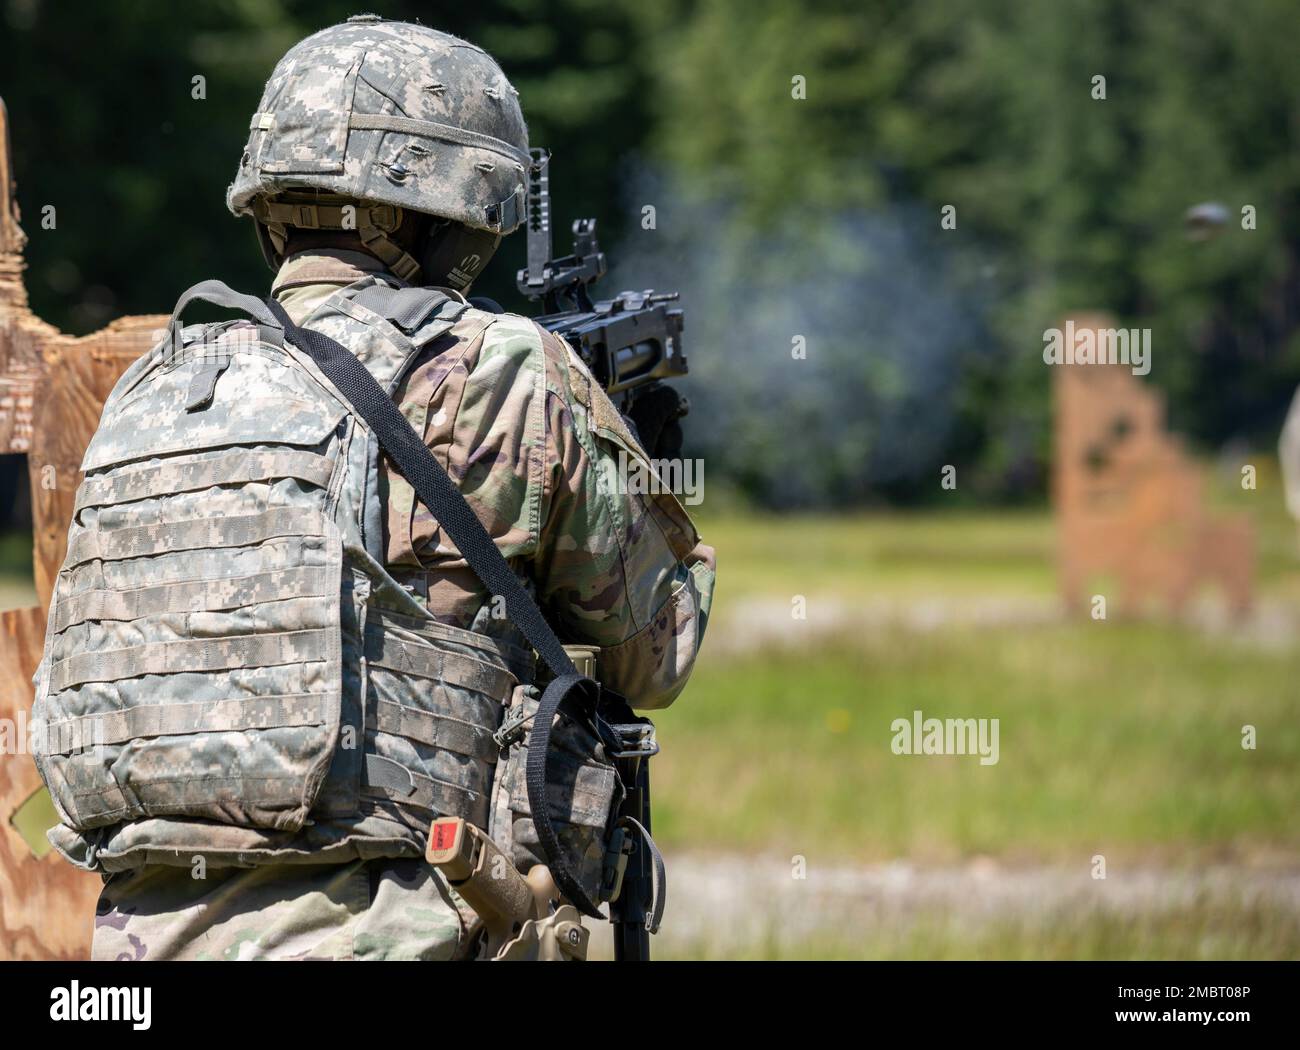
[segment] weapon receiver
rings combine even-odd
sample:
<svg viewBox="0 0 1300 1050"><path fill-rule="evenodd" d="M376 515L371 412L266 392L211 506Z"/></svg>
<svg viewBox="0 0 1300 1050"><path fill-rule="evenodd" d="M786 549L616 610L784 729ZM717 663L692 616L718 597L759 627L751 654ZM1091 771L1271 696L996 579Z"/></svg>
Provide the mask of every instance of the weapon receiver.
<svg viewBox="0 0 1300 1050"><path fill-rule="evenodd" d="M541 301L544 312L535 322L567 340L611 396L624 395L625 407L633 391L658 381L687 374L687 362L682 349L683 310L669 305L680 297L678 292L622 291L612 299L592 301L590 286L607 272L607 258L598 245L595 219L577 219L573 225L574 243L572 255L552 259L551 207L549 185L549 151L534 148L529 176L526 228L528 265L517 273L517 288L528 298Z"/></svg>

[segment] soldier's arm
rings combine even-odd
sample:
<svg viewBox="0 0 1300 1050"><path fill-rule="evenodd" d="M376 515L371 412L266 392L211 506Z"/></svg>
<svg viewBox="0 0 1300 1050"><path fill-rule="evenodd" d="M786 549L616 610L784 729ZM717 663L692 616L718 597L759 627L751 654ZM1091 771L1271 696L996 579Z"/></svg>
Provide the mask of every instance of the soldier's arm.
<svg viewBox="0 0 1300 1050"><path fill-rule="evenodd" d="M612 403L562 341L547 332L546 434L541 526L534 570L538 592L564 641L599 646L598 671L603 683L626 696L636 708L664 708L679 695L693 667L707 622L715 576L714 552L699 536L684 508L671 492L641 493L625 483L630 471L650 470L645 454Z"/></svg>

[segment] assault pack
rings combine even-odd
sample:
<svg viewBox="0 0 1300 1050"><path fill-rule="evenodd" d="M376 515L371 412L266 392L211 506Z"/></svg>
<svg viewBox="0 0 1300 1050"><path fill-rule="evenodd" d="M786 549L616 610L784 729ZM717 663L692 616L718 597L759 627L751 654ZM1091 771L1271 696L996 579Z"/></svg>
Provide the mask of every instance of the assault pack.
<svg viewBox="0 0 1300 1050"><path fill-rule="evenodd" d="M596 917L609 901L619 958L644 958L663 909L663 868L647 827L648 758L657 750L652 725L573 660L449 477L391 398L421 350L445 335L468 340L498 319L441 292L376 275L342 289L313 314L312 329L297 327L281 307L206 281L181 296L165 339L119 380L86 454L66 560L56 584L33 712L45 728L36 761L63 821L50 835L62 855L87 870L112 871L147 864L189 864L196 852L218 866L428 855L465 894L518 905L515 914L486 916L491 955L580 958L577 912ZM381 450L395 464L486 587L503 602L516 636L499 638L439 623L384 569L378 482ZM195 299L239 310L250 319L182 328L181 313ZM511 860L496 887L482 881L486 843Z"/></svg>

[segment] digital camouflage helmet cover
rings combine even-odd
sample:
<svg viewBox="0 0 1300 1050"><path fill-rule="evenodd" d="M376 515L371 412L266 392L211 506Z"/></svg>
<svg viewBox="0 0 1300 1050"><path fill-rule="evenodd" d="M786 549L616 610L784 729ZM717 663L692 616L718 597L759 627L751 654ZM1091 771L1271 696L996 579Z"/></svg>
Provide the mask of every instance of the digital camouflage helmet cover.
<svg viewBox="0 0 1300 1050"><path fill-rule="evenodd" d="M403 279L467 287L493 254L501 236L514 230L524 220L529 159L527 130L516 92L494 60L480 48L454 36L417 25L361 15L310 36L292 48L277 64L264 90L227 202L233 214L253 216L268 264L282 262L288 227L315 230L355 230L364 245ZM392 237L407 210L442 220L414 256Z"/></svg>

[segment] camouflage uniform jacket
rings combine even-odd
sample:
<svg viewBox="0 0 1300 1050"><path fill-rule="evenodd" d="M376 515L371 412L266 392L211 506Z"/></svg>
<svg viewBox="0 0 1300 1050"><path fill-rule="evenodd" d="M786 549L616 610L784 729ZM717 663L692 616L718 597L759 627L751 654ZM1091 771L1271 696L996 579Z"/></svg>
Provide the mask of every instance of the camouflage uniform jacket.
<svg viewBox="0 0 1300 1050"><path fill-rule="evenodd" d="M523 574L563 642L597 646L599 679L643 710L666 707L681 692L693 665L707 620L714 583L714 556L673 494L643 495L619 491L619 464L646 458L621 416L565 341L520 316L469 310L450 334L459 338L451 350L441 341L428 348L398 389L398 405L459 486L503 554ZM442 622L496 636L514 629L494 613L485 590L399 473L382 464L380 490L386 506L386 566ZM290 257L275 279L274 293L297 324L308 320L313 309L339 288L383 266L365 253L324 250Z"/></svg>

